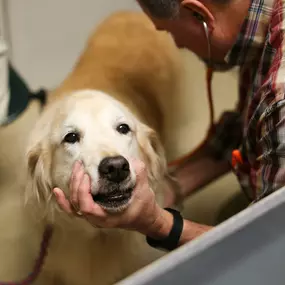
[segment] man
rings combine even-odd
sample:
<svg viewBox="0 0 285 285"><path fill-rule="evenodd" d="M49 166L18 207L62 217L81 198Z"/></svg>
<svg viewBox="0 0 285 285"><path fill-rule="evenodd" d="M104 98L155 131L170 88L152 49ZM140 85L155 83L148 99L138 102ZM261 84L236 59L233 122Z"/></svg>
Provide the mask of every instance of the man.
<svg viewBox="0 0 285 285"><path fill-rule="evenodd" d="M222 118L208 144L194 157L175 172L185 196L192 191L231 169L227 161L231 159L232 151L238 147L240 151L239 163L233 168L245 193L252 202L256 202L284 185L285 179L285 139L284 116L285 112L284 85L285 81L284 56L284 32L285 2L280 0L139 0L139 3L144 11L151 19L158 29L167 30L172 34L178 46L187 48L192 51L213 68L217 70L226 70L234 66L240 66L240 101L235 112L227 112ZM141 162L137 162L138 182L134 193L133 202L122 215L109 215L94 203L89 192L90 182L80 162L75 165L70 188L75 197L73 202L88 219L99 226L106 227L117 227L134 229L146 235L151 246L160 247L170 250L193 239L212 228L181 219L178 213L162 209L157 205L149 188L144 167ZM54 192L60 205L65 211L72 213L72 208L60 189L55 188ZM209 58L207 39L202 21L207 24L210 36L211 58Z"/></svg>

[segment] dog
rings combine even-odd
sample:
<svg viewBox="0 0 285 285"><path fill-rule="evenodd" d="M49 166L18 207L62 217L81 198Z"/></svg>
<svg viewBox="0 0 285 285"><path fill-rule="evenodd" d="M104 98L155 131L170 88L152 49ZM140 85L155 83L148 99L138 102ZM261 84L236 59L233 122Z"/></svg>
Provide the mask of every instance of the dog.
<svg viewBox="0 0 285 285"><path fill-rule="evenodd" d="M137 158L143 161L147 168L150 187L155 192L158 203L163 206L163 191L167 174L167 159L163 144L166 123L176 111L172 109L172 101L179 91L181 76L181 57L172 37L166 32L158 31L144 13L123 11L112 14L99 25L89 39L85 49L71 72L58 88L50 92L47 105L42 115L32 131L27 150L27 168L28 172L25 193L26 205L28 209L36 211L38 220L42 227L49 224L53 226L53 235L44 266L36 283L42 285L101 285L114 284L160 257L164 253L148 246L143 235L132 231L97 228L79 217L71 217L60 210L52 193L52 189L57 185L69 196L69 182L75 160L81 160L92 181L91 191L96 202L109 211L118 212L123 211L128 204L137 179L130 158Z"/></svg>

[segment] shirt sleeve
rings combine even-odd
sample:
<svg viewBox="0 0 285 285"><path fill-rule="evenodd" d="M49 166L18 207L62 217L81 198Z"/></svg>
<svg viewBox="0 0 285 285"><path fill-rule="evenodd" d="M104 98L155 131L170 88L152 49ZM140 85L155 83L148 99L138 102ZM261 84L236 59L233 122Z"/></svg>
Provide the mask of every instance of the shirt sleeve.
<svg viewBox="0 0 285 285"><path fill-rule="evenodd" d="M257 138L257 152L259 152L259 156L257 158L257 162L255 172L255 201L259 200L279 189L285 185L285 100L283 99L273 104L265 110L265 111L261 116L259 122L260 126L257 128L259 134Z"/></svg>
<svg viewBox="0 0 285 285"><path fill-rule="evenodd" d="M274 11L270 25L270 30L269 43L275 54L270 66L269 72L264 85L258 93L254 96L253 105L258 106L251 119L253 123L250 131L252 135L248 142L252 147L252 151L256 156L256 162L252 167L252 184L255 191L255 201L259 200L284 186L285 186L285 63L285 32L284 28L285 18L285 8L284 1L275 1Z"/></svg>

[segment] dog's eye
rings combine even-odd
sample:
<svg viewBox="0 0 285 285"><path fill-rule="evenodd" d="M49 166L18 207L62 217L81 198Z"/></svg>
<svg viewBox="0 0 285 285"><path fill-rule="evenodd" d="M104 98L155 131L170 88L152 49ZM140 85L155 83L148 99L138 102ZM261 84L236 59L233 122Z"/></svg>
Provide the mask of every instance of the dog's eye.
<svg viewBox="0 0 285 285"><path fill-rule="evenodd" d="M67 143L72 144L76 143L80 141L80 137L79 133L73 132L69 133L64 137L64 138L63 142Z"/></svg>
<svg viewBox="0 0 285 285"><path fill-rule="evenodd" d="M131 131L129 126L126 124L120 124L116 129L120 134L124 134L125 135L129 133Z"/></svg>

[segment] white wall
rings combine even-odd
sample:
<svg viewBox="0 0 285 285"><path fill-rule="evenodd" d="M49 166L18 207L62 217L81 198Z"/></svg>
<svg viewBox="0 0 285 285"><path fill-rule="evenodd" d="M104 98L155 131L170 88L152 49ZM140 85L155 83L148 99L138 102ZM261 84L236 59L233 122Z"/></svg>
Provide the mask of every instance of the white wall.
<svg viewBox="0 0 285 285"><path fill-rule="evenodd" d="M87 37L96 24L113 11L121 9L128 9L135 10L139 9L134 0L38 0L4 0L8 17L7 29L10 40L11 55L12 61L23 76L28 82L32 88L38 88L42 86L51 88L58 84L66 75L74 63L84 44Z"/></svg>

